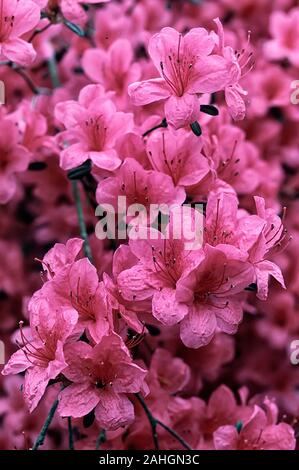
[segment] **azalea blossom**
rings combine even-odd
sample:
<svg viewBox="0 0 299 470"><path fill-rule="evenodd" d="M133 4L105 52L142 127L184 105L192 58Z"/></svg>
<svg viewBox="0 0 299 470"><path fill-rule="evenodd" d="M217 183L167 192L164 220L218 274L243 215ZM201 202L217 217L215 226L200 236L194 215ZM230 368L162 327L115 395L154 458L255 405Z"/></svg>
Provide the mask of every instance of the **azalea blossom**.
<svg viewBox="0 0 299 470"><path fill-rule="evenodd" d="M36 56L33 46L22 38L23 35L37 26L40 19L40 9L37 4L30 0L1 0L0 5L0 55L2 59L12 61L22 66L28 66L33 62Z"/></svg>
<svg viewBox="0 0 299 470"><path fill-rule="evenodd" d="M129 425L134 420L134 406L126 394L137 393L142 389L146 371L134 364L127 349L118 335L112 334L103 338L94 348L83 342L78 342L71 345L66 349L66 354L68 366L63 374L73 383L60 393L59 413L63 416L69 416L78 417L86 415L94 409L96 418L100 425L107 429L116 429L120 427Z"/></svg>
<svg viewBox="0 0 299 470"><path fill-rule="evenodd" d="M165 100L165 116L168 124L177 129L188 125L198 120L200 112L200 103L197 94L210 93L223 89L230 79L230 74L225 61L220 55L211 54L215 44L212 36L203 28L194 28L184 36L172 28L166 27L150 39L148 51L151 58L161 77L131 84L128 90L134 105L140 106L161 100Z"/></svg>

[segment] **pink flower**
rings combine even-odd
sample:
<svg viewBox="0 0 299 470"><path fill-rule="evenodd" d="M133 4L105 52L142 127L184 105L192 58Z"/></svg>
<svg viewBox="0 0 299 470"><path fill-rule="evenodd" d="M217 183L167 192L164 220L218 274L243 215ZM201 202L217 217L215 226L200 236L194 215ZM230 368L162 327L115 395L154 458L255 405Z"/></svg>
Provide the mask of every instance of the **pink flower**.
<svg viewBox="0 0 299 470"><path fill-rule="evenodd" d="M200 106L198 94L215 92L223 88L230 79L229 73L226 67L226 61L219 55L211 54L215 44L214 39L204 28L198 28L192 29L184 36L172 28L167 27L162 29L160 33L154 35L150 40L148 49L151 58L161 77L131 84L128 91L134 105L145 105L156 101L165 100L165 116L169 125L177 129L197 121L200 113Z"/></svg>
<svg viewBox="0 0 299 470"><path fill-rule="evenodd" d="M60 393L59 413L63 416L81 417L86 415L94 409L96 418L100 425L105 429L116 429L120 427L129 425L134 419L134 407L126 394L137 393L142 389L146 371L134 364L125 345L119 336L114 334L105 337L93 348L88 344L81 342L74 343L66 348L66 355L68 366L63 375L73 383Z"/></svg>
<svg viewBox="0 0 299 470"><path fill-rule="evenodd" d="M273 11L270 17L270 32L273 38L272 40L267 41L264 45L264 49L265 53L270 60L279 60L288 59L294 67L299 67L299 59L298 55L299 43L299 8L294 8L286 12L280 11Z"/></svg>
<svg viewBox="0 0 299 470"><path fill-rule="evenodd" d="M82 60L83 69L90 79L104 85L106 90L111 90L116 93L115 100L119 107L123 108L127 107L127 89L129 84L139 79L141 74L141 70L140 66L137 62L133 63L133 49L131 43L126 39L117 39L111 46L107 52L101 49L87 49L84 54Z"/></svg>
<svg viewBox="0 0 299 470"><path fill-rule="evenodd" d="M171 177L157 171L146 170L135 160L131 158L127 158L122 165L116 172L115 176L107 178L99 183L96 194L98 204L108 204L112 205L117 213L118 209L119 196L126 196L127 207L136 204L141 204L148 210L152 204L160 205L165 204L169 206L174 205L181 205L185 199L185 191L181 188L175 188L173 183ZM135 216L135 213L130 215Z"/></svg>
<svg viewBox="0 0 299 470"><path fill-rule="evenodd" d="M75 260L79 254L82 248L83 244L83 240L78 238L72 238L67 241L66 244L56 243L53 248L50 249L44 257L42 261L43 268L46 267L48 279L50 279L56 274L67 266L72 264Z"/></svg>
<svg viewBox="0 0 299 470"><path fill-rule="evenodd" d="M235 333L243 315L242 300L237 294L241 293L253 280L253 271L249 263L239 260L239 254L235 260L231 253L227 256L219 249L206 245L204 249L204 256L200 264L188 274L182 277L177 283L176 300L180 304L188 308L180 324L180 337L185 345L192 348L202 347L209 343L214 336L217 328L229 334Z"/></svg>
<svg viewBox="0 0 299 470"><path fill-rule="evenodd" d="M275 211L271 209L266 209L265 205L265 201L263 198L256 196L255 201L257 210L257 214L264 222L264 227L258 238L249 251L249 260L253 265L254 268L257 286L257 297L264 301L268 295L268 284L270 275L276 279L284 289L286 288L281 270L275 263L265 258L276 249L283 248L291 240L287 236L287 232L283 227L283 221L280 217L276 215Z"/></svg>
<svg viewBox="0 0 299 470"><path fill-rule="evenodd" d="M165 325L174 325L179 322L187 315L188 308L185 304L177 302L176 295L176 285L183 274L190 271L201 260L201 253L200 249L186 250L185 245L186 240L182 236L179 240L174 237L174 219L170 218L169 229L169 239L165 238L161 233L153 229L148 229L146 237L141 233L141 238L134 239L130 237L129 245L133 253L139 261L132 267L121 272L117 279L122 295L126 300L142 301L143 300L152 299L152 308L153 316ZM188 223L186 218L182 222Z"/></svg>
<svg viewBox="0 0 299 470"><path fill-rule="evenodd" d="M0 204L6 204L13 196L17 187L15 174L26 170L30 159L30 155L26 148L19 144L19 136L17 127L10 121L6 119L1 119L0 148Z"/></svg>
<svg viewBox="0 0 299 470"><path fill-rule="evenodd" d="M146 145L148 157L154 170L164 173L172 177L173 183L177 186L183 186L188 193L188 188L196 185L206 177L210 170L210 166L208 160L201 154L201 144L199 140L194 134L181 130L176 132L166 131L155 132L149 137Z"/></svg>
<svg viewBox="0 0 299 470"><path fill-rule="evenodd" d="M218 32L218 36L215 37L218 39L218 46L215 52L223 56L223 57L227 62L227 66L230 71L230 80L226 85L224 89L226 102L230 113L234 120L244 120L246 110L245 101L245 97L247 96L247 92L242 87L239 82L251 58L251 54L248 54L246 50L243 50L242 53L236 53L231 46L224 46L224 33L222 24L218 18L214 20L217 26Z"/></svg>
<svg viewBox="0 0 299 470"><path fill-rule="evenodd" d="M45 284L40 291L36 292L31 303L34 303L40 296L49 298L52 306L62 306L67 309L73 309L78 315L78 324L76 330L82 332L85 328L89 338L95 342L99 342L104 335L108 334L111 324L111 312L108 303L107 294L103 284L99 282L96 268L90 262L86 257L73 263L58 271L54 278Z"/></svg>
<svg viewBox="0 0 299 470"><path fill-rule="evenodd" d="M31 334L31 338L26 338L22 330L22 322L20 323L21 337L20 350L13 354L1 373L6 375L19 373L26 370L24 390L24 394L25 400L31 413L35 409L43 395L50 380L55 379L67 366L64 355L64 344L72 332L77 322L77 314L73 309L59 308L53 309L45 299L43 299L32 304L30 319Z"/></svg>
<svg viewBox="0 0 299 470"><path fill-rule="evenodd" d="M103 281L108 293L109 302L113 311L113 320L114 328L117 333L120 328L120 319L124 321L126 325L134 331L140 334L143 333L145 328L143 323L139 320L138 312L143 313L150 310L150 305L146 302L139 302L135 301L131 302L123 298L121 289L118 284L118 276L121 272L134 266L138 260L133 254L128 246L122 245L114 252L113 263L113 279L106 273L103 274Z"/></svg>
<svg viewBox="0 0 299 470"><path fill-rule="evenodd" d="M214 433L214 445L217 450L294 450L296 443L294 435L294 431L291 426L285 423L276 424L277 420L277 407L272 403L266 400L266 412L258 406L255 405L251 415L243 424L240 420L240 429L237 429L237 426L229 425L219 427Z"/></svg>
<svg viewBox="0 0 299 470"><path fill-rule="evenodd" d="M22 66L28 66L34 61L36 54L32 45L21 38L24 34L36 27L40 20L40 7L30 0L0 0L0 55L2 59L12 61Z"/></svg>
<svg viewBox="0 0 299 470"><path fill-rule="evenodd" d="M58 0L61 10L63 14L68 20L77 24L83 25L87 21L87 16L83 8L82 8L84 4L95 4L106 3L111 0Z"/></svg>
<svg viewBox="0 0 299 470"><path fill-rule="evenodd" d="M68 170L81 164L88 159L91 159L95 166L101 169L111 171L115 170L121 163L114 148L117 138L132 129L133 125L132 115L116 111L114 104L105 97L103 89L100 85L89 85L80 91L78 102L70 101L61 102L56 105L55 114L58 121L64 124L67 129L60 137L70 145L60 153L61 166L64 170Z"/></svg>

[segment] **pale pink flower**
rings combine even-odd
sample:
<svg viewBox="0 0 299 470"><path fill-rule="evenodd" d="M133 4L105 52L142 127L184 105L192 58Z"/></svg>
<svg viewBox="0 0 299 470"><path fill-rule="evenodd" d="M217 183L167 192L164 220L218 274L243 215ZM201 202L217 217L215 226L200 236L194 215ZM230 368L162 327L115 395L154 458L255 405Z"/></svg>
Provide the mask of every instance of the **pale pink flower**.
<svg viewBox="0 0 299 470"><path fill-rule="evenodd" d="M214 92L224 88L225 84L229 82L230 76L225 60L219 55L211 54L215 44L214 39L204 28L195 28L191 30L184 36L174 29L168 27L162 29L160 33L154 35L149 42L149 53L152 60L161 77L134 83L129 86L129 93L135 106L144 105L165 99L165 116L168 124L177 129L188 125L198 120L200 112L200 106L198 94Z"/></svg>
<svg viewBox="0 0 299 470"><path fill-rule="evenodd" d="M0 54L1 60L7 60L12 61L22 66L28 66L34 61L36 54L32 45L21 38L23 35L37 26L40 20L40 9L37 4L30 0L0 0Z"/></svg>
<svg viewBox="0 0 299 470"><path fill-rule="evenodd" d="M137 393L142 390L146 371L135 364L133 362L125 345L119 336L115 334L103 337L100 343L93 347L81 341L70 345L66 349L66 355L68 366L64 373L67 379L74 382L60 393L59 411L62 416L83 417L95 408L95 416L100 425L105 429L116 429L120 427L129 425L134 419L134 406L126 394Z"/></svg>

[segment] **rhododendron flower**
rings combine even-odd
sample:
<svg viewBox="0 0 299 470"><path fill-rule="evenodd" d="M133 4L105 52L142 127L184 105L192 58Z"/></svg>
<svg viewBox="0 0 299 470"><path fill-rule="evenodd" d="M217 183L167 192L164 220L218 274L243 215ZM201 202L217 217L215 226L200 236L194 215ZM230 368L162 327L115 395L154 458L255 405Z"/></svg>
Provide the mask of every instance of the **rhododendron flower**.
<svg viewBox="0 0 299 470"><path fill-rule="evenodd" d="M144 105L161 100L165 100L165 116L168 123L176 129L186 126L198 120L200 112L200 106L198 94L214 92L224 88L231 78L224 59L219 55L211 54L215 44L212 36L203 28L195 28L191 30L184 36L172 28L166 27L150 39L148 50L151 58L161 77L131 84L128 90L134 105Z"/></svg>
<svg viewBox="0 0 299 470"><path fill-rule="evenodd" d="M107 52L101 49L87 49L82 59L82 65L85 72L93 81L103 84L106 90L113 90L116 94L115 99L120 108L125 108L127 101L127 90L129 84L136 81L140 78L141 72L140 66L137 62L133 63L133 50L129 41L125 39L117 39L111 46Z"/></svg>
<svg viewBox="0 0 299 470"><path fill-rule="evenodd" d="M205 245L204 256L201 263L188 274L184 275L177 283L176 300L181 305L187 306L187 310L180 324L180 335L183 342L186 346L196 348L203 346L209 343L215 334L217 327L224 332L231 334L235 333L243 315L242 300L236 294L241 293L247 286L253 282L253 271L249 263L240 261L233 258L231 252L227 257L221 250ZM160 316L156 315L158 319L163 320Z"/></svg>
<svg viewBox="0 0 299 470"><path fill-rule="evenodd" d="M294 8L288 12L278 11L273 11L270 17L270 32L273 38L272 40L267 41L264 45L265 53L269 58L271 60L279 60L288 59L295 67L299 67L298 47L299 49L299 28L298 24L299 16L299 8Z"/></svg>
<svg viewBox="0 0 299 470"><path fill-rule="evenodd" d="M105 97L103 89L100 85L89 85L80 91L78 102L68 101L58 103L55 109L55 114L58 121L64 124L67 130L63 132L61 138L71 145L61 152L61 167L66 170L73 168L81 164L86 160L91 159L95 166L104 170L113 171L120 165L121 161L118 157L114 148L117 138L128 131L132 130L133 124L132 115L128 113L117 112L114 104Z"/></svg>
<svg viewBox="0 0 299 470"><path fill-rule="evenodd" d="M168 228L169 238L164 237L162 234L154 229L149 229L146 238L141 230L140 239L137 234L136 239L130 237L129 245L138 262L129 269L122 271L119 275L117 280L123 297L127 300L141 300L152 299L152 305L153 315L159 320L166 325L173 325L179 322L186 316L188 309L186 305L179 303L176 299L176 287L177 283L184 273L188 272L200 262L202 254L200 248L191 250L186 249L184 236L178 239L174 236L175 232L175 224L174 220L171 216ZM181 221L187 223L187 217Z"/></svg>
<svg viewBox="0 0 299 470"><path fill-rule="evenodd" d="M31 338L27 338L22 331L22 324L20 325L21 331L21 335L20 350L13 354L1 373L5 375L12 374L16 374L26 370L24 389L24 397L31 412L35 409L43 395L50 380L55 379L67 366L64 355L64 344L72 332L77 322L77 313L72 309L61 308L53 309L45 299L34 303L32 309L30 318Z"/></svg>
<svg viewBox="0 0 299 470"><path fill-rule="evenodd" d="M19 144L19 136L17 127L10 121L6 119L1 119L0 148L0 203L3 204L7 203L13 196L16 190L17 185L16 184L15 174L26 170L30 160L30 155L26 148Z"/></svg>
<svg viewBox="0 0 299 470"><path fill-rule="evenodd" d="M208 160L201 154L201 146L198 138L192 133L188 133L183 130L174 133L169 131L162 131L153 133L149 138L146 145L148 157L154 170L164 173L172 177L173 181L176 186L183 186L188 193L188 187L196 185L207 176L210 171L210 166Z"/></svg>
<svg viewBox="0 0 299 470"><path fill-rule="evenodd" d="M0 56L3 60L7 59L23 66L28 66L35 58L36 54L31 44L22 39L23 35L37 26L40 20L40 9L32 0L0 0Z"/></svg>
<svg viewBox="0 0 299 470"><path fill-rule="evenodd" d="M222 55L227 62L230 73L230 80L226 85L224 89L226 102L231 116L236 120L240 120L244 119L246 110L245 102L245 98L247 95L247 91L245 91L239 83L240 80L244 71L250 60L251 56L245 49L239 54L234 51L231 46L224 46L224 33L222 24L218 18L214 20L217 26L218 31L218 36L215 37L218 39L218 45L216 52Z"/></svg>
<svg viewBox="0 0 299 470"><path fill-rule="evenodd" d="M276 424L277 420L277 409L275 405L273 410L268 404L266 412L258 406L256 404L251 415L244 423L240 420L240 430L236 426L230 425L222 426L217 429L214 434L214 445L217 450L293 450L296 444L294 436L294 431L291 426L285 423Z"/></svg>
<svg viewBox="0 0 299 470"><path fill-rule="evenodd" d="M66 355L68 366L63 374L73 383L61 392L60 396L59 411L62 416L80 417L86 415L95 408L95 416L100 425L105 429L116 429L120 427L129 425L134 419L134 407L127 394L136 393L142 390L146 371L134 364L125 345L119 336L115 334L103 337L100 343L93 347L81 341L69 345L66 349Z"/></svg>
<svg viewBox="0 0 299 470"><path fill-rule="evenodd" d="M83 5L93 4L97 4L110 2L110 0L55 0L53 1L59 3L59 5L63 14L68 20L77 24L83 24L87 21L87 16L83 8Z"/></svg>
<svg viewBox="0 0 299 470"><path fill-rule="evenodd" d="M99 183L96 194L98 204L111 204L117 213L118 209L119 196L125 196L127 206L140 204L149 209L152 204L160 205L164 204L168 206L175 205L181 205L185 199L185 191L181 188L175 188L171 177L157 171L149 170L144 170L140 164L135 159L127 158L122 165L116 172L116 175L105 179ZM130 215L134 217L135 213ZM143 217L141 213L139 218ZM146 217L148 214L144 214Z"/></svg>
<svg viewBox="0 0 299 470"><path fill-rule="evenodd" d="M268 280L270 275L274 277L280 284L284 288L286 288L281 270L277 264L269 260L265 259L268 253L275 248L281 248L288 243L287 233L283 226L283 221L275 213L272 209L266 209L265 205L265 201L263 198L256 196L255 201L258 215L265 223L263 230L255 243L249 251L249 261L253 264L255 272L257 287L257 295L260 299L265 300L268 294Z"/></svg>
<svg viewBox="0 0 299 470"><path fill-rule="evenodd" d="M52 306L64 306L67 310L72 308L78 313L78 319L77 330L82 331L86 330L88 336L92 341L97 342L110 331L111 313L107 299L107 295L103 285L104 284L99 282L97 271L87 258L83 258L68 265L56 273L54 277L43 286L42 289L34 294L33 301L41 297L49 298Z"/></svg>

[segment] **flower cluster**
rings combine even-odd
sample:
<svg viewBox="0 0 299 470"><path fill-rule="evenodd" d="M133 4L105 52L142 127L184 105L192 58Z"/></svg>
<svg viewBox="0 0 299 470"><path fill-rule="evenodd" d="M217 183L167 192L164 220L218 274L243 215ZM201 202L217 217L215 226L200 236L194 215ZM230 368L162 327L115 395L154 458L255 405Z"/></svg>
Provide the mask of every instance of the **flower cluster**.
<svg viewBox="0 0 299 470"><path fill-rule="evenodd" d="M296 209L299 191L298 110L290 98L299 63L298 8L293 0L195 2L170 0L0 0L0 77L5 87L5 105L0 108L0 281L1 335L9 352L0 380L0 448L37 448L45 442L47 449L136 449L295 450L299 408L299 372L290 361L291 342L299 338L298 303L298 261L299 229ZM118 229L125 228L125 237L98 230L100 208L105 220L118 216ZM126 215L120 214L120 199L125 203ZM59 444L52 436L60 435Z"/></svg>

